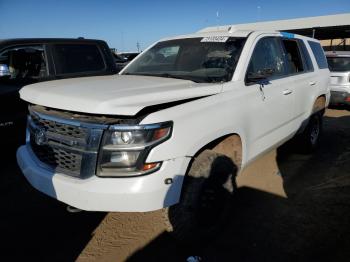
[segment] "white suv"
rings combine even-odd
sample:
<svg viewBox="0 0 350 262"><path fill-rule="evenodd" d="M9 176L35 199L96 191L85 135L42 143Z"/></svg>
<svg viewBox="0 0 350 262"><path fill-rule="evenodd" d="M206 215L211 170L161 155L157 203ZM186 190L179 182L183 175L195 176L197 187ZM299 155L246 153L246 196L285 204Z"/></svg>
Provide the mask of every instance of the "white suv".
<svg viewBox="0 0 350 262"><path fill-rule="evenodd" d="M329 68L331 72L331 80L330 84L331 94L330 105L350 105L350 51L333 51L331 52L327 52L326 55L328 62Z"/></svg>
<svg viewBox="0 0 350 262"><path fill-rule="evenodd" d="M208 236L220 226L230 205L230 197L235 188L235 175L251 161L299 133L306 149L311 150L317 146L321 129L322 117L329 100L329 72L323 51L317 40L287 33L264 31L242 31L221 27L219 31L215 28L206 29L194 34L161 40L150 47L127 66L119 75L69 79L36 84L24 87L20 92L21 98L29 103L27 143L19 148L17 154L18 163L28 181L38 190L72 206L85 210L100 211L142 212L162 209L165 221L178 237Z"/></svg>

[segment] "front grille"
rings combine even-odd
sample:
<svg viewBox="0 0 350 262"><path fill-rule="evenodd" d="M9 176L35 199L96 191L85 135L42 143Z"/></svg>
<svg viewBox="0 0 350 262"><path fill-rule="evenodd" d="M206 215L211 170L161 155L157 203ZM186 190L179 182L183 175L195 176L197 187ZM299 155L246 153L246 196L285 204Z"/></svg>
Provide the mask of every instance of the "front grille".
<svg viewBox="0 0 350 262"><path fill-rule="evenodd" d="M34 114L31 114L32 121L33 121L36 126L43 128L47 131L61 135L70 137L79 138L83 139L86 138L87 130L83 128L80 127L63 124L52 120L44 119L41 118Z"/></svg>
<svg viewBox="0 0 350 262"><path fill-rule="evenodd" d="M66 170L78 176L80 175L81 165L82 159L82 155L80 154L71 153L63 149L55 148L48 146L38 146L32 139L30 143L33 151L39 160L47 165L52 168L58 170L64 171Z"/></svg>
<svg viewBox="0 0 350 262"><path fill-rule="evenodd" d="M95 174L98 150L103 131L107 126L88 123L83 123L62 118L54 117L51 115L47 115L30 110L30 114L28 122L29 144L38 160L46 167L65 174L81 178L85 178Z"/></svg>

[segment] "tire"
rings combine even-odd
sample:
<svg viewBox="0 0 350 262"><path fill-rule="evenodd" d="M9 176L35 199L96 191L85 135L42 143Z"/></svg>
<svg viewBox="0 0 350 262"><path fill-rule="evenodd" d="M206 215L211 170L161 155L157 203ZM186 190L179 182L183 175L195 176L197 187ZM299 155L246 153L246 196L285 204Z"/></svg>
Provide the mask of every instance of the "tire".
<svg viewBox="0 0 350 262"><path fill-rule="evenodd" d="M319 145L322 132L322 125L323 121L321 113L314 113L310 118L309 122L304 131L301 135L300 138L300 144L304 153L312 153L316 150Z"/></svg>
<svg viewBox="0 0 350 262"><path fill-rule="evenodd" d="M231 159L224 155L209 150L205 150L194 160L184 181L180 202L173 206L163 210L163 216L167 229L174 237L183 242L190 243L198 242L198 240L203 241L214 236L223 227L230 212L232 195L235 189L235 177L238 169Z"/></svg>

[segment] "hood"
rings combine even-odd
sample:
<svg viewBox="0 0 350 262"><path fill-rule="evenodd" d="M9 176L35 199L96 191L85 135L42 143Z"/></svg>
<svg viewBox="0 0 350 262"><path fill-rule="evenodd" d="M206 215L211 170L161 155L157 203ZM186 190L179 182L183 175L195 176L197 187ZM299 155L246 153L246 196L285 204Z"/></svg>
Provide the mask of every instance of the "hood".
<svg viewBox="0 0 350 262"><path fill-rule="evenodd" d="M109 76L104 76L77 78L51 81L25 86L20 92L21 99L31 103L53 108L72 111L96 114L117 115L126 115L130 116L136 114L145 107L160 104L215 94L221 92L222 84L201 84L186 80L157 77L122 75L113 75Z"/></svg>

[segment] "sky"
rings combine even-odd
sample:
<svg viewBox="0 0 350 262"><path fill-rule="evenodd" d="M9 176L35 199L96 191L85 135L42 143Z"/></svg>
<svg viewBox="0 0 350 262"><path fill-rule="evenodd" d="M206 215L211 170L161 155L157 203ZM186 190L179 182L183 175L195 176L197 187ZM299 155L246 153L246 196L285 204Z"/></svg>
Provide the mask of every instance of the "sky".
<svg viewBox="0 0 350 262"><path fill-rule="evenodd" d="M233 24L296 18L345 13L350 13L350 0L293 0L289 1L265 0L247 0L243 1L227 0L202 0L198 1L190 0L150 0L146 1L134 0L125 1L113 0L59 0L0 0L0 38L39 37L78 37L102 39L106 41L111 48L115 48L119 51L136 51L138 42L141 50L145 49L149 45L158 40L165 37L195 32L205 27L218 25Z"/></svg>

